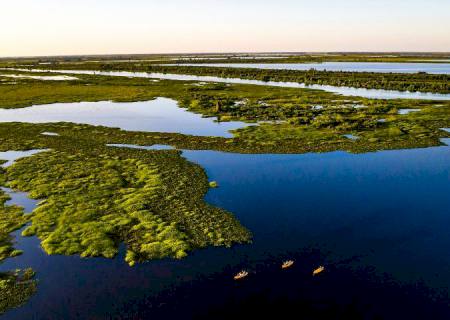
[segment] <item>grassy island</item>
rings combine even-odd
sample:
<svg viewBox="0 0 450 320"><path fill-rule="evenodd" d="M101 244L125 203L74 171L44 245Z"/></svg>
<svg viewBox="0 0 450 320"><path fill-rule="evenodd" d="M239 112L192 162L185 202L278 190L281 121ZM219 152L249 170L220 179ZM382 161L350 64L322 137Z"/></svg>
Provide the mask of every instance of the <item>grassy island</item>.
<svg viewBox="0 0 450 320"><path fill-rule="evenodd" d="M31 225L22 232L24 236L37 235L42 241L42 247L48 254L56 254L113 257L117 254L119 244L123 242L127 245L126 261L131 265L141 261L168 257L181 258L187 255L188 251L210 245L222 245L229 246L235 243L242 243L250 241L250 234L230 213L206 204L202 199L207 190L207 178L201 168L188 162L176 152L166 151L149 151L133 150L109 147L99 147L91 151L78 144L75 150L58 150L42 153L19 161L7 170L8 186L29 192L32 198L45 199L31 215Z"/></svg>

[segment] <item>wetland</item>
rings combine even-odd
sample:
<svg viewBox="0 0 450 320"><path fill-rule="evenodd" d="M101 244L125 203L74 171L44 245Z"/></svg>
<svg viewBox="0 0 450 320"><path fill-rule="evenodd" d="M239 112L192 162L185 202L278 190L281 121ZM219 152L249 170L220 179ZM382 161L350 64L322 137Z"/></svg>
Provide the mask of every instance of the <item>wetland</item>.
<svg viewBox="0 0 450 320"><path fill-rule="evenodd" d="M448 243L450 152L448 145L450 121L450 101L416 98L349 96L312 88L269 85L271 81L299 81L300 73L209 67L155 66L141 62L106 62L54 63L40 72L1 70L21 77L0 76L0 209L2 218L0 222L0 311L5 319L94 318L147 318L152 317L225 318L250 313L256 305L265 304L256 314L300 312L303 317L324 318L348 317L396 319L400 317L446 319L450 315ZM381 90L421 89L426 94L448 95L448 75L361 73L351 85L386 77ZM258 82L261 75L253 72L269 72L269 83L216 81L225 75ZM158 78L146 72L166 72L213 78ZM241 270L249 270L249 277L236 284L232 277ZM322 79L338 79L342 72L317 72ZM35 76L52 76L54 71L73 78L40 79ZM296 260L292 269L281 271L281 263L289 259ZM312 271L323 265L325 271L313 278Z"/></svg>

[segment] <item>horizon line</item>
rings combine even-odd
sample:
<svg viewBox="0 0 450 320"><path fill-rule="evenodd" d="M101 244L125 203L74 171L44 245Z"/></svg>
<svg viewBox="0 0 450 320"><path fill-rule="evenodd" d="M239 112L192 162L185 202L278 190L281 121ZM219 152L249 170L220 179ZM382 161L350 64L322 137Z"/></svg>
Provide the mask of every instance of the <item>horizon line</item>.
<svg viewBox="0 0 450 320"><path fill-rule="evenodd" d="M102 53L84 54L66 54L44 55L28 55L6 56L0 56L0 59L47 58L79 57L97 57L120 56L168 56L191 55L233 55L240 54L238 55L251 54L255 55L276 54L294 55L323 54L411 54L437 54L450 55L450 51L236 51L216 52L212 51L210 52L182 52L170 53L166 52L154 53L116 53L106 54Z"/></svg>

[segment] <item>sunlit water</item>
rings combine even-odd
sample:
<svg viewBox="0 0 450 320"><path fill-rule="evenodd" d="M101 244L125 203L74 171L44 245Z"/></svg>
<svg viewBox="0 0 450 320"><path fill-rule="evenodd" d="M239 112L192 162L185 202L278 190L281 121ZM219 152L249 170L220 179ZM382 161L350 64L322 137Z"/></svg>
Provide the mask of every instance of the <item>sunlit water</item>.
<svg viewBox="0 0 450 320"><path fill-rule="evenodd" d="M145 150L172 150L175 148L167 145L165 145L157 144L149 146L144 146L125 144L108 144L106 145L110 147L127 148Z"/></svg>
<svg viewBox="0 0 450 320"><path fill-rule="evenodd" d="M406 108L408 109L402 109L398 110L398 114L402 115L406 115L413 112L419 112L422 110L420 109L410 109Z"/></svg>
<svg viewBox="0 0 450 320"><path fill-rule="evenodd" d="M351 140L357 140L358 138L358 137L352 134L344 134L343 136Z"/></svg>
<svg viewBox="0 0 450 320"><path fill-rule="evenodd" d="M23 75L18 75L4 74L0 74L1 77L20 78L25 78L38 80L51 81L63 81L76 80L79 78L67 76L62 75L60 76L43 76Z"/></svg>
<svg viewBox="0 0 450 320"><path fill-rule="evenodd" d="M0 152L0 160L5 160L7 161L2 164L0 166L5 168L12 165L15 161L21 158L27 157L45 151L47 151L43 149L32 149L34 150L20 151L10 151Z"/></svg>
<svg viewBox="0 0 450 320"><path fill-rule="evenodd" d="M18 238L17 248L26 251L22 256L7 260L0 266L1 270L29 267L35 268L39 280L38 291L26 305L5 315L5 319L103 318L138 318L181 317L189 319L195 314L207 312L214 306L223 312L233 310L230 299L239 303L253 294L258 294L258 301L265 301L266 297L298 299L295 305L326 305L330 299L338 310L349 306L361 307L365 315L382 314L386 319L415 318L448 319L450 312L448 305L434 305L424 291L419 288L409 291L401 286L422 281L428 289L444 289L447 297L450 284L449 232L450 216L449 178L450 174L450 147L443 146L422 149L400 150L361 154L334 152L321 154L283 155L247 155L208 151L184 151L183 156L206 169L209 179L219 182L220 188L210 190L206 197L207 202L231 211L254 234L253 243L228 248L211 248L195 251L187 259L153 261L130 268L124 261L124 250L113 260L98 258L82 259L76 256L47 256L40 248L37 238ZM233 275L243 269L251 271L249 278L238 284L232 280ZM293 258L296 262L293 268L285 272L280 270L281 261ZM321 264L327 269L322 276L313 279L310 272ZM385 284L379 279L385 272L389 278ZM306 309L296 307L299 315Z"/></svg>
<svg viewBox="0 0 450 320"><path fill-rule="evenodd" d="M424 72L432 74L450 74L450 63L405 63L383 62L324 62L322 63L209 63L179 64L177 65L198 66L225 67L242 68L270 69L281 70L302 70L304 71L312 69L323 71L339 71L362 72L393 73L413 73Z"/></svg>
<svg viewBox="0 0 450 320"><path fill-rule="evenodd" d="M11 205L17 205L23 207L25 213L31 213L37 205L39 201L38 200L30 199L28 195L28 193L24 192L15 191L9 188L1 187L0 188L1 190L9 195L10 199L6 201L6 205L10 206Z"/></svg>
<svg viewBox="0 0 450 320"><path fill-rule="evenodd" d="M52 123L57 122L69 122L119 128L132 131L160 132L179 133L191 135L231 137L229 130L245 127L249 125L242 122L217 122L215 118L206 118L179 107L176 101L165 98L159 98L154 100L142 102L117 103L108 101L98 102L59 103L44 105L37 105L29 107L16 109L0 109L0 122ZM42 132L48 136L49 133Z"/></svg>
<svg viewBox="0 0 450 320"><path fill-rule="evenodd" d="M116 71L107 72L103 71L77 70L46 70L34 69L30 70L24 69L15 69L20 70L38 72L49 72L75 74L101 75L160 79L187 81L212 82L236 84L246 84L268 86L296 88L304 88L320 90L329 92L345 96L356 96L374 99L414 99L437 100L450 100L450 94L444 94L419 92L399 91L394 90L372 89L343 87L324 85L306 85L302 83L290 82L282 82L253 80L233 78L225 78L210 76L183 75L175 74L152 73L138 72Z"/></svg>

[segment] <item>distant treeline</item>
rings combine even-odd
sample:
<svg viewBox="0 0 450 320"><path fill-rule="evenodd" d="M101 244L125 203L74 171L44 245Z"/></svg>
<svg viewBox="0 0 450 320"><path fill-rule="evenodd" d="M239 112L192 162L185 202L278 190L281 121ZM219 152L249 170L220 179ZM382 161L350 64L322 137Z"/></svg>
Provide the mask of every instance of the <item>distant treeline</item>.
<svg viewBox="0 0 450 320"><path fill-rule="evenodd" d="M304 83L308 85L316 84L323 85L342 86L372 89L381 89L407 91L417 91L439 93L450 93L450 75L439 75L423 73L408 74L396 73L347 72L324 71L320 71L313 69L307 71L291 70L267 70L248 68L239 68L176 66L137 65L131 64L99 64L99 68L103 70L121 70L155 72L198 75L260 80L265 81L293 82Z"/></svg>

